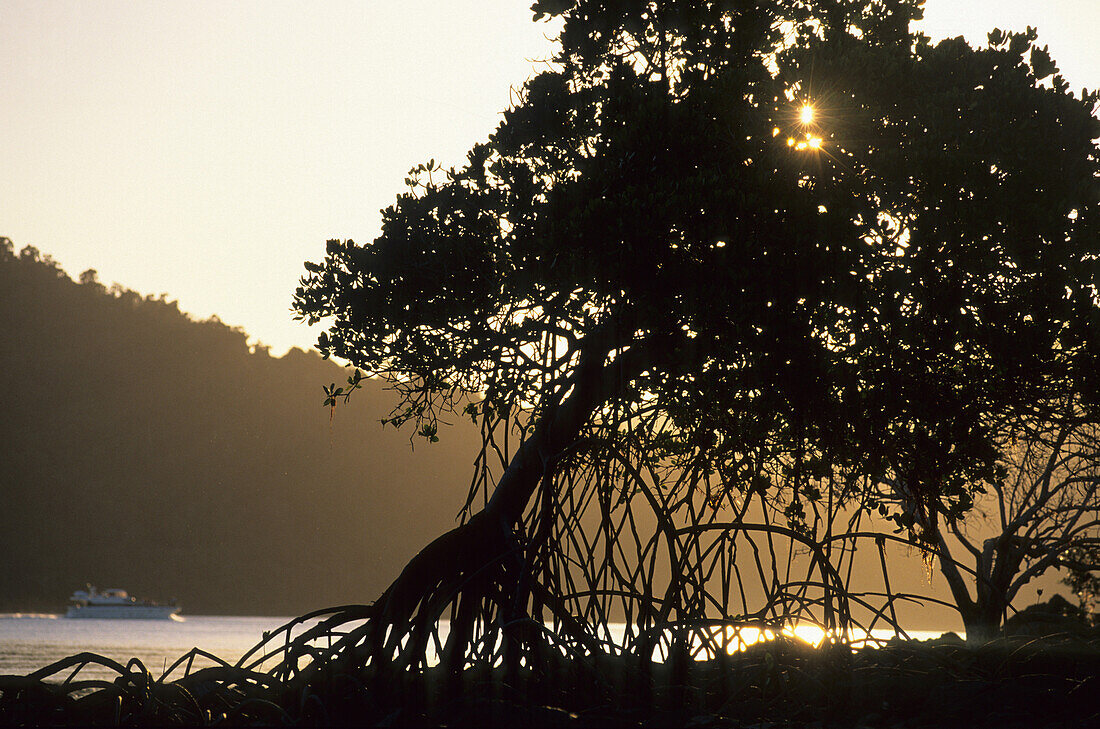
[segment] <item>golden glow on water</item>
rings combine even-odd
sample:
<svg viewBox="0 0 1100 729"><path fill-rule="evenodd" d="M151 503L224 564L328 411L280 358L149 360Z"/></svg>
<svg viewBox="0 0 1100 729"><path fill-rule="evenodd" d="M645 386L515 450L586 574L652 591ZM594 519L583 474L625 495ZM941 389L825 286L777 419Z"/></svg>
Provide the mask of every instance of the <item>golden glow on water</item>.
<svg viewBox="0 0 1100 729"><path fill-rule="evenodd" d="M771 641L781 636L798 640L816 648L822 645L830 635L825 629L818 625L810 623L801 623L796 625L788 625L777 631L766 628L746 627L738 628L731 626L726 628L725 651L730 654L738 653L758 643ZM857 648L866 645L875 645L884 643L897 637L891 629L877 629L869 633L857 628L851 628L848 633L847 643ZM908 639L923 641L936 639L946 632L945 630L912 630L907 633ZM709 657L706 653L702 641L696 640L695 648L700 652L696 655L696 660L705 660ZM958 632L961 638L965 638L965 633Z"/></svg>
<svg viewBox="0 0 1100 729"><path fill-rule="evenodd" d="M731 639L726 646L726 651L731 654L738 652L761 641L766 641L774 639L775 635L773 631L749 627L738 630L733 628Z"/></svg>
<svg viewBox="0 0 1100 729"><path fill-rule="evenodd" d="M810 624L800 624L792 627L787 627L782 631L784 635L794 637L816 647L822 643L826 636L826 631L819 626Z"/></svg>
<svg viewBox="0 0 1100 729"><path fill-rule="evenodd" d="M807 146L813 149L820 149L823 143L821 138L814 136L810 136L806 142Z"/></svg>
<svg viewBox="0 0 1100 729"><path fill-rule="evenodd" d="M799 115L800 121L804 124L810 124L813 122L815 114L813 107L808 104L804 104L801 109Z"/></svg>
<svg viewBox="0 0 1100 729"><path fill-rule="evenodd" d="M757 643L774 640L777 636L776 631L751 627L744 628L727 628L729 639L726 646L727 652L733 654ZM797 639L815 647L821 644L826 636L826 631L818 626L810 624L802 624L794 626L785 626L778 634L788 637Z"/></svg>

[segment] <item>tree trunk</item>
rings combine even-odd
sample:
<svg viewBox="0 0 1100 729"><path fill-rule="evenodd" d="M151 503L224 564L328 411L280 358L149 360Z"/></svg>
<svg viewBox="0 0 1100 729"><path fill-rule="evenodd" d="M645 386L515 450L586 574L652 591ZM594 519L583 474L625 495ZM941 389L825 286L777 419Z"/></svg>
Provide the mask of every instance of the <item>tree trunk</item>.
<svg viewBox="0 0 1100 729"><path fill-rule="evenodd" d="M977 605L975 609L962 614L966 636L967 646L978 647L993 640L999 636L1001 629L1001 622L1002 610L993 608L988 605Z"/></svg>
<svg viewBox="0 0 1100 729"><path fill-rule="evenodd" d="M964 623L967 645L979 646L997 637L1000 631L1004 602L994 585L990 581L990 567L988 563L992 558L992 553L983 556L978 565L973 598L968 590L967 583L958 565L952 557L944 536L940 533L937 539L938 559L942 574L947 582L958 611Z"/></svg>
<svg viewBox="0 0 1100 729"><path fill-rule="evenodd" d="M658 343L652 340L635 344L605 364L608 355L620 345L606 331L603 336L591 335L568 386L559 391L567 394L558 403L544 408L542 417L506 467L486 507L461 525L440 536L418 553L377 601L375 617L367 638L372 663L383 670L399 670L418 658L413 650L406 660L393 660L404 651L399 645L415 623L420 628L431 630L444 610L468 589L480 593L469 597L476 601L493 597L478 587L501 577L500 568L506 559L515 560L515 568L523 568L513 528L521 519L532 494L560 456L573 444L592 415L617 393L620 387L645 370ZM455 670L461 670L470 638L469 625L451 625L452 635L441 658ZM459 616L475 620L480 611L463 608L460 601Z"/></svg>

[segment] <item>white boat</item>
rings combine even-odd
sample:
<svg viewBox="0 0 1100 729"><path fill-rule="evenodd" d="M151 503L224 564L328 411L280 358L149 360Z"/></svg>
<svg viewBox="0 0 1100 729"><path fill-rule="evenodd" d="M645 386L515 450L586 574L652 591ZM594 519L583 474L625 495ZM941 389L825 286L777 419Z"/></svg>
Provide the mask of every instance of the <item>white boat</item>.
<svg viewBox="0 0 1100 729"><path fill-rule="evenodd" d="M173 601L166 605L139 599L129 595L125 590L115 588L97 591L95 587L89 585L86 590L76 590L70 598L73 604L69 607L65 617L70 618L149 619L171 619L181 610Z"/></svg>

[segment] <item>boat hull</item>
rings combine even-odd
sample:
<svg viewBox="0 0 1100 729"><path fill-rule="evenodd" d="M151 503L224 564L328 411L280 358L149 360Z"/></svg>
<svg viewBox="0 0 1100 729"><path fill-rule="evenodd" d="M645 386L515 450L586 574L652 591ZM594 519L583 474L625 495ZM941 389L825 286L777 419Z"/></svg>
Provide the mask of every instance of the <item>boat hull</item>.
<svg viewBox="0 0 1100 729"><path fill-rule="evenodd" d="M125 605L95 605L75 606L68 608L65 618L92 619L172 619L180 610L178 606L159 605L123 604Z"/></svg>

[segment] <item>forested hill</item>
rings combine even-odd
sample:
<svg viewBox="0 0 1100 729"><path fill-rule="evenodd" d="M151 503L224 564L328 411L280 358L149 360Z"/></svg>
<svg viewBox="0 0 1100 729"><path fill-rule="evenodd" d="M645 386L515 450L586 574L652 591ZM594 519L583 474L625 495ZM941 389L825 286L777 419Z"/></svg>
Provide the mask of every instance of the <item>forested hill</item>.
<svg viewBox="0 0 1100 729"><path fill-rule="evenodd" d="M249 348L246 333L215 320L195 322L170 301L100 284L91 270L73 281L53 260L28 247L17 253L8 239L0 239L0 555L0 611L61 611L69 594L87 582L163 599L178 597L186 613L288 615L330 605L374 600L417 549L451 525L465 494L465 476L476 450L472 428L449 428L436 445L418 441L413 452L408 433L380 427L395 398L372 381L330 420L321 386L348 377L339 366L297 349L275 359L262 347Z"/></svg>

